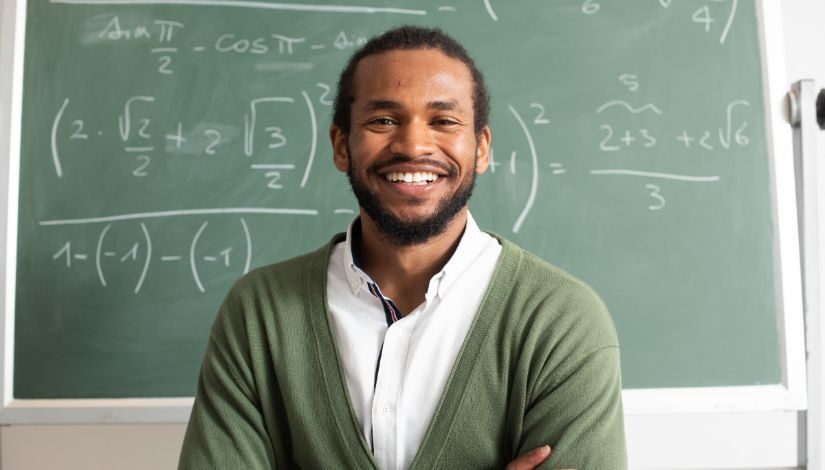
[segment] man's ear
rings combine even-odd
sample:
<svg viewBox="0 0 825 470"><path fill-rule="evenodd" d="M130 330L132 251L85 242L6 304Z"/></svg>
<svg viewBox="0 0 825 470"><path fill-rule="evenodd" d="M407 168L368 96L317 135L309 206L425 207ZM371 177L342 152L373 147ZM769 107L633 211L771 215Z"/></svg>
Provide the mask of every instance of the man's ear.
<svg viewBox="0 0 825 470"><path fill-rule="evenodd" d="M349 165L349 158L347 150L348 136L341 129L334 125L332 125L329 130L330 139L333 151L333 160L337 169L342 172L347 172Z"/></svg>
<svg viewBox="0 0 825 470"><path fill-rule="evenodd" d="M476 162L475 173L480 174L485 172L489 165L489 154L491 142L491 132L489 126L485 126L477 137Z"/></svg>

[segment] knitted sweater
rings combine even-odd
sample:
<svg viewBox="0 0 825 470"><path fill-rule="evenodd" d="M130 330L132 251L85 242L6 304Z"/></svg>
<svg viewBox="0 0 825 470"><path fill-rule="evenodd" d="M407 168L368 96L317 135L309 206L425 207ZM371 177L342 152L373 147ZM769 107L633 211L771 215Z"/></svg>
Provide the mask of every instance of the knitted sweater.
<svg viewBox="0 0 825 470"><path fill-rule="evenodd" d="M618 343L612 319L598 296L587 285L501 238L503 250L488 290L459 353L411 469L499 469L524 452L548 443L554 451L541 467L608 470L626 468ZM213 325L201 371L196 396L179 463L179 469L263 469L278 468L335 469L378 469L353 412L326 307L326 272L331 246L343 240L342 233L320 250L248 273L232 287Z"/></svg>

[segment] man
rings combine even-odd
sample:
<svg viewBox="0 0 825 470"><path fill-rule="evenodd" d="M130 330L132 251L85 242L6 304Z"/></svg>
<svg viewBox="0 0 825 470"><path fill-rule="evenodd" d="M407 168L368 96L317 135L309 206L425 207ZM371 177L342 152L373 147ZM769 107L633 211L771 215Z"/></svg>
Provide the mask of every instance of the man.
<svg viewBox="0 0 825 470"><path fill-rule="evenodd" d="M232 287L213 326L181 457L180 468L491 468L528 469L537 468L626 469L617 338L609 314L596 294L581 282L503 240L481 232L466 209L476 176L487 169L491 134L488 124L489 103L483 77L462 47L442 31L402 26L373 39L354 55L340 78L331 135L335 167L347 174L361 209L358 219L320 251L251 272Z"/></svg>

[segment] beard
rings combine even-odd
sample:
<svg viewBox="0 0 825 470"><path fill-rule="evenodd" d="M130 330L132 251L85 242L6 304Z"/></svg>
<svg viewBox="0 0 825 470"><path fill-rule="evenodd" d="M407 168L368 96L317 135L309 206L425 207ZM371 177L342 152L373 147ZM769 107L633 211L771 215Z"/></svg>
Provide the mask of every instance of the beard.
<svg viewBox="0 0 825 470"><path fill-rule="evenodd" d="M439 200L433 213L429 217L413 220L404 220L391 213L381 200L356 173L350 151L347 148L348 166L347 175L353 192L361 208L367 213L378 229L390 242L398 246L408 246L422 244L445 231L448 225L467 204L472 194L475 182L475 173L471 172L468 179L462 183L454 193ZM399 156L384 164L392 164L413 161L409 158ZM368 174L376 178L383 178L378 175L376 166L373 165L366 169ZM456 171L450 169L448 178L455 177ZM473 167L475 167L475 155Z"/></svg>

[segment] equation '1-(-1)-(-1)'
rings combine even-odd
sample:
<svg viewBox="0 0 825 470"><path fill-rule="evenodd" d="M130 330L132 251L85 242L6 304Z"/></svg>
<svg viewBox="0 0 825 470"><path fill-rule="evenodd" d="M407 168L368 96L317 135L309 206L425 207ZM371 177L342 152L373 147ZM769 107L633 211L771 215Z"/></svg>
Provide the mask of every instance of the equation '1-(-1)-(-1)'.
<svg viewBox="0 0 825 470"><path fill-rule="evenodd" d="M245 250L237 250L232 245L206 253L197 244L208 228L208 221L204 221L193 235L186 252L168 251L153 245L151 234L143 222L139 223L134 239L126 243L126 248L117 250L108 236L112 227L111 223L104 225L98 236L95 246L79 246L70 240L58 245L51 255L52 262L62 264L69 269L91 267L95 270L102 288L110 285L110 270L119 272L132 267L135 271L136 282L133 290L136 295L140 292L149 273L155 262L162 265L187 264L193 280L193 285L201 292L207 292L201 275L203 263L213 264L228 269L235 269L243 265L242 273L248 272L251 264L252 243L249 228L243 217L238 224L245 241Z"/></svg>

